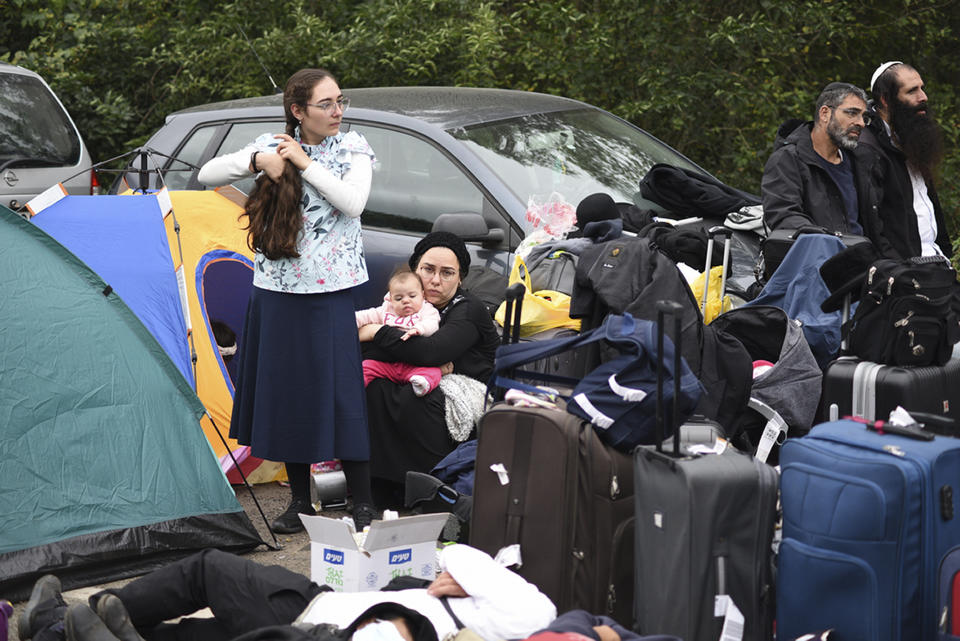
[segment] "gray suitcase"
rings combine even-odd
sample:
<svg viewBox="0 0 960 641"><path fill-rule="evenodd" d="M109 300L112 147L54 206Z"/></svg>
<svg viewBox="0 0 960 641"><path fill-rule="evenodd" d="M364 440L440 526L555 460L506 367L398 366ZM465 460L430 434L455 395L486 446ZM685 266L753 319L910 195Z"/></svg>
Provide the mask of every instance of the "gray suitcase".
<svg viewBox="0 0 960 641"><path fill-rule="evenodd" d="M637 631L644 635L671 634L689 641L717 641L727 619L715 616L715 607L725 594L743 614L742 639L749 641L772 639L774 609L772 543L776 513L778 478L775 469L727 445L722 454L699 454L678 444L666 452L660 445L636 448L634 455L635 551L634 617ZM658 427L662 435L663 413L658 408ZM737 628L732 614L727 625ZM664 310L661 306L660 326L662 332Z"/></svg>

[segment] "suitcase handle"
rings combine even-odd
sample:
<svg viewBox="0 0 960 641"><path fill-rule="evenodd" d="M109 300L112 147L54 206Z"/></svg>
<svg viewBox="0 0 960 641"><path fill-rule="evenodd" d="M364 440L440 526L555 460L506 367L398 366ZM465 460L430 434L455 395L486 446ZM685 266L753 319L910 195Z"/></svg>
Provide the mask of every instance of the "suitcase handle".
<svg viewBox="0 0 960 641"><path fill-rule="evenodd" d="M714 240L716 236L720 236L724 237L724 247L721 271L721 280L719 296L720 304L720 311L722 314L723 308L723 302L730 251L730 240L732 236L732 230L722 225L710 227L707 231L707 242L705 264L704 286L700 310L705 324L706 322L706 311L710 280L710 272L712 267Z"/></svg>
<svg viewBox="0 0 960 641"><path fill-rule="evenodd" d="M683 308L678 302L670 300L661 300L656 303L658 317L657 346L658 365L657 370L657 386L655 428L656 451L662 453L662 445L665 433L664 424L664 412L663 385L665 368L663 363L664 352L665 317L669 314L674 320L674 366L672 416L672 424L675 430L679 421L679 414L681 355L680 341L681 337L681 317ZM679 436L675 434L673 441L674 456L679 458Z"/></svg>
<svg viewBox="0 0 960 641"><path fill-rule="evenodd" d="M503 329L502 344L517 343L519 340L519 328L521 323L522 303L526 290L525 284L518 282L507 288L505 299L506 303L504 319L506 324Z"/></svg>
<svg viewBox="0 0 960 641"><path fill-rule="evenodd" d="M910 426L903 426L881 420L873 421L860 417L852 417L846 417L856 422L865 424L867 430L875 431L879 434L890 434L902 436L918 440L930 441L934 440L935 435Z"/></svg>

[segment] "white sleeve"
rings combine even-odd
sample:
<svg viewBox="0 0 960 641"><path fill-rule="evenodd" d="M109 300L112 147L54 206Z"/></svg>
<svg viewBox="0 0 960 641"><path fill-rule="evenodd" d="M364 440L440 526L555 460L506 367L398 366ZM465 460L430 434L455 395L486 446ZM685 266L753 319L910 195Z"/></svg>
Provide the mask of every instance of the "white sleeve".
<svg viewBox="0 0 960 641"><path fill-rule="evenodd" d="M249 165L251 153L256 150L256 146L250 145L239 151L212 158L203 165L197 175L198 181L205 185L215 187L228 184L252 175Z"/></svg>
<svg viewBox="0 0 960 641"><path fill-rule="evenodd" d="M303 179L307 181L338 210L352 218L360 217L364 209L370 192L372 177L372 160L367 154L352 152L350 156L350 168L339 179L323 166L316 162L311 162L302 174Z"/></svg>
<svg viewBox="0 0 960 641"><path fill-rule="evenodd" d="M441 570L448 571L470 597L464 599L450 598L449 603L467 627L473 630L485 639L518 639L525 638L550 624L556 617L556 606L537 587L495 561L484 552L463 544L445 547L440 557Z"/></svg>

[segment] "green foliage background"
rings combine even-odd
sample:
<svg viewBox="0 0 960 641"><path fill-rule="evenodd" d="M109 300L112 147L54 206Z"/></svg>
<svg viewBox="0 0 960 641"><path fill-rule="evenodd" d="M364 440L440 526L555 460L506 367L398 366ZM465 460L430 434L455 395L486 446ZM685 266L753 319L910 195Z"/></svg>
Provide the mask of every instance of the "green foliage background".
<svg viewBox="0 0 960 641"><path fill-rule="evenodd" d="M270 93L272 85L240 32L246 33L277 85L299 67L324 66L336 73L343 87L389 85L464 85L502 87L565 95L604 107L665 140L731 185L756 192L777 126L788 117L811 117L815 96L826 83L840 79L866 87L874 67L890 58L908 61L921 72L947 139L948 153L940 179L940 192L956 238L958 232L960 108L959 1L728 0L722 3L699 0L509 1L455 0L341 0L333 3L308 0L237 0L233 2L140 0L0 0L0 58L38 71L50 82L75 118L96 160L104 160L142 143L170 111L215 100Z"/></svg>

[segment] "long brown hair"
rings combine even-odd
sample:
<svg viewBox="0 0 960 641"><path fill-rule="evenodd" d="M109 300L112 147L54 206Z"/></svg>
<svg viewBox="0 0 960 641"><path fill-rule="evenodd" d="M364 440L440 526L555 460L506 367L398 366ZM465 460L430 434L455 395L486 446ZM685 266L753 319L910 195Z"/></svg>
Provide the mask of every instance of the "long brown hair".
<svg viewBox="0 0 960 641"><path fill-rule="evenodd" d="M243 216L247 216L248 245L252 251L258 251L270 260L299 257L297 242L303 226L301 208L303 190L300 172L291 162L287 161L280 179L275 183L264 174L257 181L247 200ZM304 110L317 84L327 78L335 79L327 70L316 68L307 68L295 72L286 83L283 100L287 135L294 136L299 122L291 110L294 103Z"/></svg>
<svg viewBox="0 0 960 641"><path fill-rule="evenodd" d="M285 161L283 173L277 182L272 181L265 172L258 178L247 200L243 216L247 216L247 243L251 251L259 252L271 260L299 257L297 242L303 226L301 209L302 183L299 170L289 161Z"/></svg>

